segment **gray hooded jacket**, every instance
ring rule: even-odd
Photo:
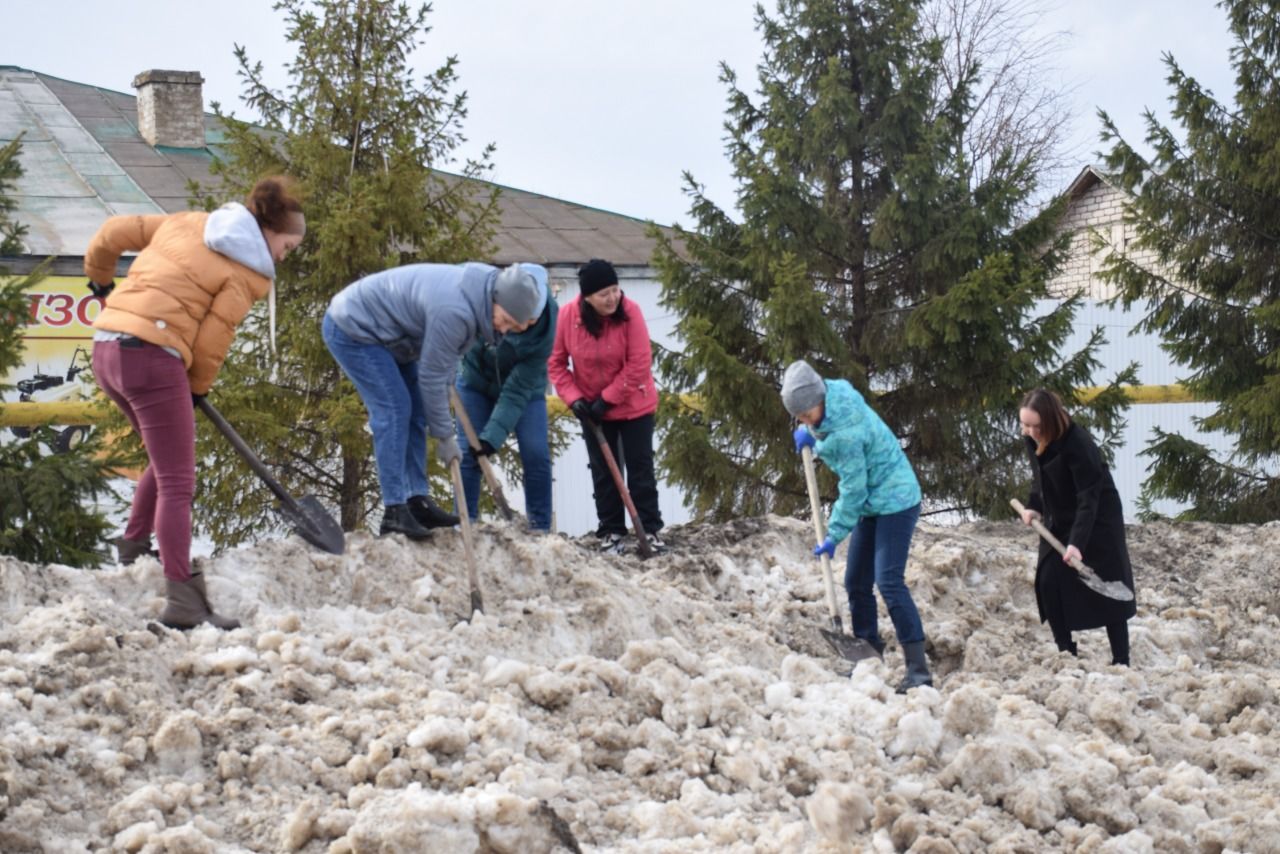
[[[493,290],[498,268],[478,262],[455,265],[415,264],[390,269],[364,277],[343,289],[331,302],[327,312],[340,329],[357,342],[384,346],[400,364],[418,361],[418,381],[430,435],[438,439],[453,437],[454,429],[449,410],[449,390],[453,384],[460,359],[478,337],[491,345],[497,340],[493,326]]]

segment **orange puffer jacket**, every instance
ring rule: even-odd
[[[119,216],[108,219],[93,238],[85,254],[85,272],[92,281],[104,285],[112,281],[119,256],[126,251],[139,252],[125,279],[115,285],[93,327],[129,334],[157,345],[176,349],[185,363],[193,394],[207,394],[225,359],[237,328],[256,301],[269,294],[271,279],[204,245],[204,233],[209,214],[202,212],[186,212],[169,215]]]

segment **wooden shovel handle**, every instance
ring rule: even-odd
[[[488,458],[479,453],[480,442],[468,415],[455,388],[450,386],[450,399],[456,414],[467,438],[470,448],[482,471],[502,515],[508,522],[514,518],[514,514],[506,499],[500,483]]]
[[[455,498],[460,522],[473,611],[483,611],[482,601],[478,579],[478,572],[472,539],[472,532],[460,470],[460,465],[457,459],[453,459],[449,466],[455,494]]]
[[[811,516],[817,544],[822,543],[827,537],[820,502],[814,462],[811,448],[806,447],[801,450],[811,509]],[[824,576],[827,603],[830,617],[837,630],[840,631],[840,619],[838,615],[833,577],[829,558],[824,552],[821,556],[821,564]]]
[[[1062,555],[1066,557],[1066,548],[1037,518],[1032,518],[1030,522],[1031,526],[1052,546]],[[1020,516],[1028,510],[1017,498],[1010,499],[1010,504]],[[1078,571],[1091,571],[1080,560],[1072,558],[1067,562]]]

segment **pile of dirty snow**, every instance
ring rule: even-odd
[[[1031,580],[1036,536],[1016,523],[919,528],[907,574],[928,630],[936,687],[895,695],[903,661],[882,612],[889,653],[846,676],[817,631],[828,624],[823,590],[806,523],[771,517],[669,531],[671,552],[649,561],[599,556],[587,543],[489,525],[476,529],[484,612],[467,621],[469,591],[460,535],[444,530],[429,544],[351,535],[345,556],[320,554],[293,537],[200,559],[214,604],[246,624],[236,632],[147,630],[161,606],[162,576],[156,561],[88,572],[0,559],[0,850],[189,852],[916,851],[1262,852],[1280,850],[1280,556],[1280,526],[1147,525],[1130,528],[1140,613],[1131,624],[1133,669],[1111,666],[1104,632],[1080,633],[1080,659],[1058,654],[1036,615]]]

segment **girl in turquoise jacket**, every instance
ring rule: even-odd
[[[920,513],[921,493],[918,481],[898,439],[849,382],[839,379],[825,380],[804,361],[793,362],[786,370],[782,390],[783,403],[800,424],[793,436],[797,453],[807,447],[839,477],[839,494],[831,513],[825,540],[814,548],[814,555],[834,557],[835,547],[848,536],[849,542],[845,579],[854,633],[882,652],[885,645],[879,634],[873,588],[879,590],[906,658],[907,676],[898,689],[900,693],[919,685],[932,684],[924,649],[925,637],[920,617],[905,583],[905,568],[914,530]]]

